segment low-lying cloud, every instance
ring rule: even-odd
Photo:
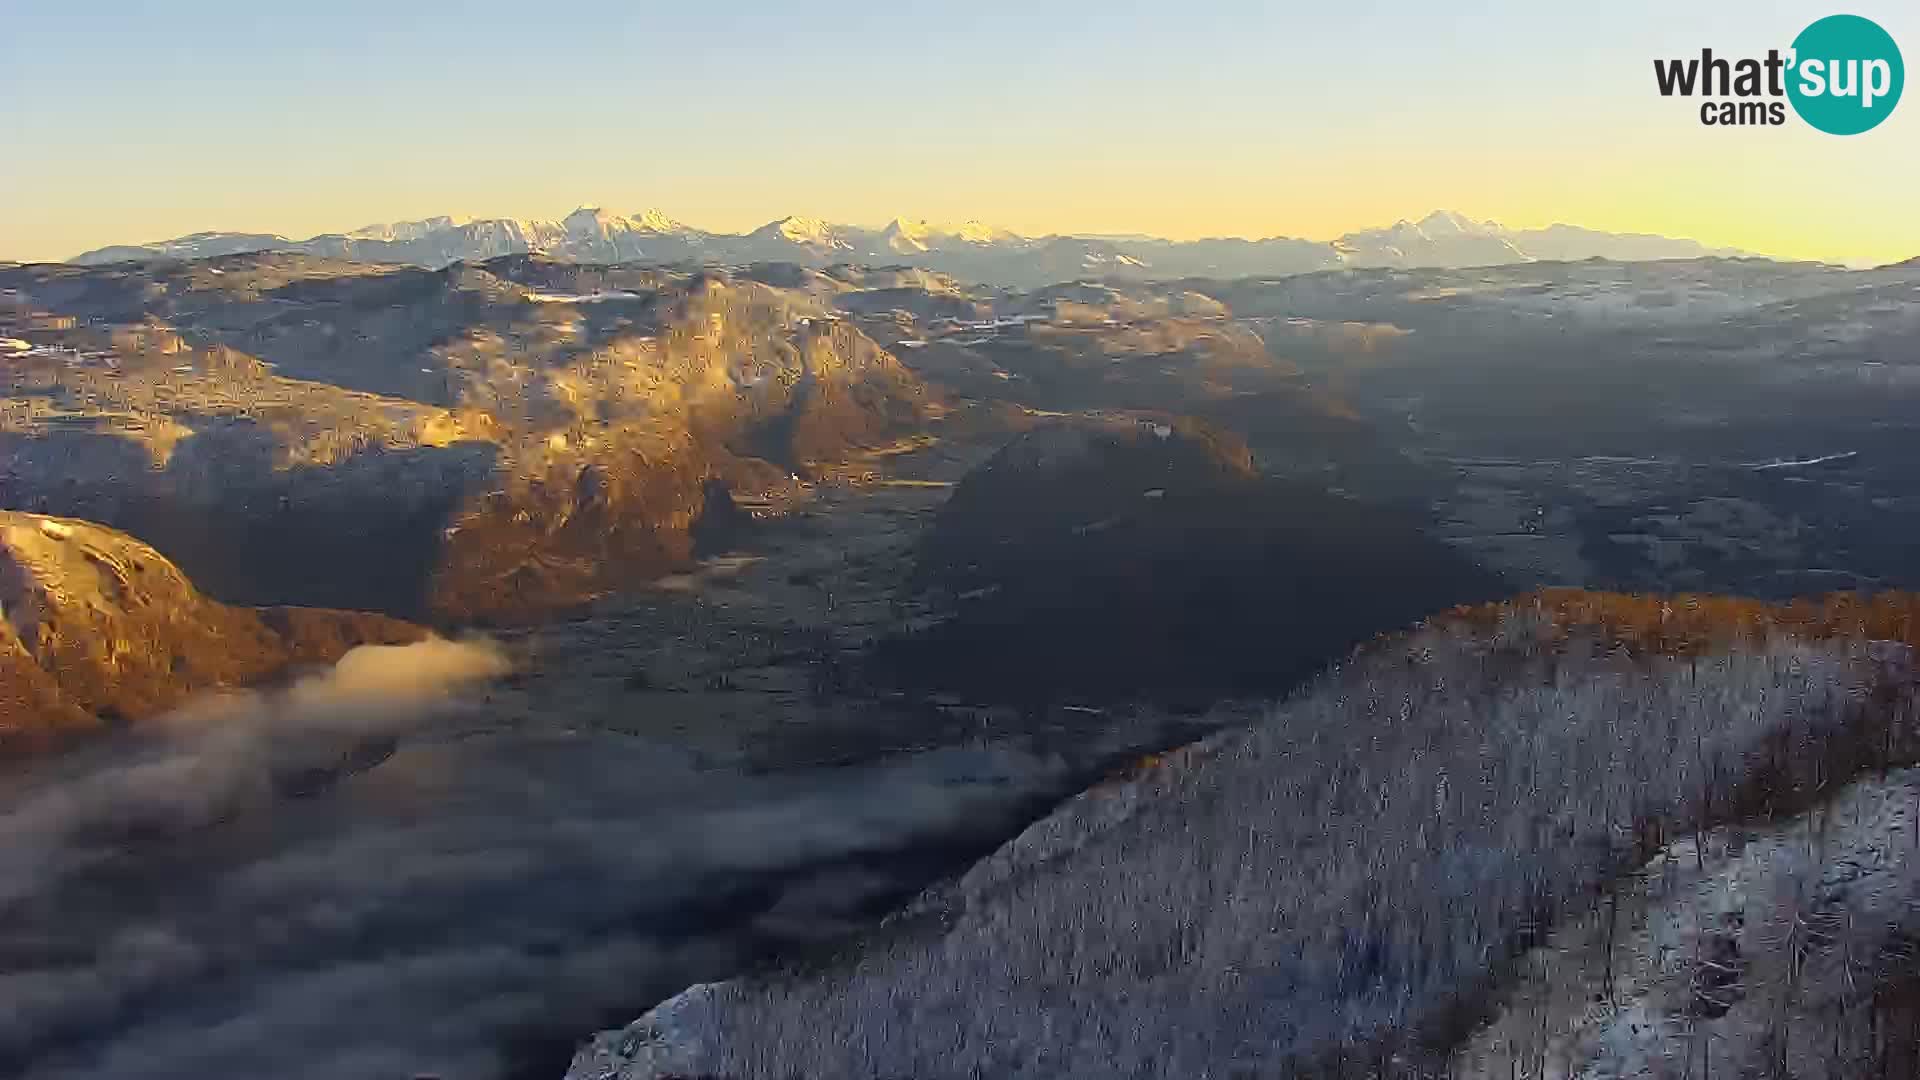
[[[461,685],[505,673],[510,664],[499,646],[483,641],[455,642],[437,638],[401,646],[363,646],[350,651],[334,666],[275,691],[234,691],[204,696],[152,722],[127,742],[87,750],[29,773],[0,818],[0,918],[13,903],[44,890],[66,872],[132,842],[147,843],[208,827],[271,800],[287,777],[305,776],[317,783],[331,770],[350,768],[369,740],[390,736],[427,717]]]
[[[954,746],[857,765],[747,776],[708,767],[684,744],[607,731],[543,709],[540,693],[510,694],[485,681],[509,669],[504,652],[486,642],[434,642],[357,650],[332,669],[277,690],[207,697],[157,722],[0,779],[0,1075],[62,1077],[488,1078],[561,1073],[568,1040],[620,1021],[690,981],[731,974],[768,940],[827,933],[858,905],[903,886],[890,856],[933,838],[1015,828],[1036,797],[1063,793],[1073,770],[1062,758],[1007,746]],[[645,706],[613,684],[617,708]]]

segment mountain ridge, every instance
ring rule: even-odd
[[[792,261],[813,265],[850,263],[922,265],[978,281],[1026,287],[1090,274],[1140,277],[1284,274],[1359,267],[1460,267],[1596,257],[1636,260],[1750,255],[1688,239],[1637,233],[1613,233],[1560,223],[1537,229],[1512,229],[1445,209],[1320,241],[1284,236],[1179,240],[1135,234],[1028,236],[975,220],[949,224],[898,215],[878,230],[799,215],[783,217],[741,234],[687,226],[654,207],[629,215],[583,205],[558,221],[496,217],[463,221],[447,216],[367,225],[351,232],[322,234],[302,240],[269,233],[208,231],[166,240],[92,248],[67,261],[82,265],[153,259],[191,259],[253,251],[290,251],[368,262],[414,264],[433,268],[510,254],[537,254],[572,262],[733,263]]]

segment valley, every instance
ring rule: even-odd
[[[905,594],[919,532],[974,455],[937,444],[895,460],[896,479],[802,490],[780,521],[643,589],[552,620],[494,631],[500,666],[483,677],[434,682],[432,658],[396,653],[394,663],[426,670],[418,697],[356,693],[350,678],[325,679],[307,691],[232,694],[79,747],[40,768],[0,775],[0,906],[9,916],[0,944],[21,1007],[0,1029],[0,1062],[26,1076],[95,1075],[121,1069],[207,1075],[337,1069],[530,1078],[559,1076],[584,1031],[625,1019],[688,983],[837,949],[845,937],[953,869],[991,850],[1048,805],[1148,753],[1254,714],[1257,702],[1222,702],[1203,713],[1008,705],[905,690],[865,672],[868,646],[925,615]],[[120,902],[132,890],[145,898],[136,914]]]

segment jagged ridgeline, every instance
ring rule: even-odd
[[[724,520],[730,489],[765,493],[832,470],[850,453],[919,426],[929,397],[922,385],[871,339],[806,294],[719,273],[690,274],[553,264],[529,255],[438,270],[344,264],[306,256],[257,254],[196,263],[96,269],[33,265],[0,274],[52,314],[85,314],[64,330],[63,346],[10,364],[0,425],[0,504],[100,521],[147,539],[213,595],[232,602],[322,604],[436,618],[510,618],[560,608],[686,563],[702,526]]]
[[[203,258],[260,251],[279,251],[375,263],[401,263],[432,267],[530,253],[586,263],[723,264],[777,261],[823,266],[839,263],[909,264],[934,268],[974,281],[1026,287],[1042,286],[1089,273],[1147,279],[1203,274],[1221,276],[1288,274],[1355,266],[1476,266],[1544,259],[1660,259],[1736,253],[1688,240],[1649,235],[1608,233],[1566,225],[1517,230],[1444,210],[1323,241],[1280,236],[1256,240],[1229,238],[1175,241],[1148,236],[1022,236],[978,221],[944,224],[901,218],[878,230],[793,215],[740,235],[689,227],[654,208],[630,215],[584,206],[559,221],[496,218],[457,222],[444,216],[298,239],[269,234],[204,232],[153,243],[114,245],[77,254],[72,262],[90,265],[161,258]]]

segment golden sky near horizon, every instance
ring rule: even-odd
[[[1722,129],[1700,125],[1697,100],[1659,97],[1651,61],[1699,54],[1762,55],[1832,9],[1801,3],[1700,3],[1676,12],[1647,0],[1582,14],[1515,3],[1462,12],[1359,0],[1336,13],[1226,3],[1173,14],[1156,7],[980,4],[977,19],[954,21],[945,6],[831,4],[804,13],[777,5],[742,15],[618,4],[574,15],[589,31],[543,35],[488,4],[401,14],[363,3],[251,23],[225,2],[124,9],[115,20],[49,5],[21,9],[0,56],[0,126],[0,259],[61,259],[95,246],[156,240],[202,230],[263,231],[298,237],[438,214],[557,218],[583,203],[631,213],[653,206],[693,226],[739,232],[791,213],[877,227],[893,216],[985,220],[1024,233],[1147,233],[1172,237],[1292,235],[1319,240],[1444,208],[1522,228],[1556,222],[1686,237],[1781,257],[1872,263],[1920,256],[1920,103],[1903,103],[1879,129],[1854,137],[1827,136],[1800,124]],[[1864,3],[1851,9],[1878,19],[1901,43],[1920,41],[1920,11],[1905,3]]]

